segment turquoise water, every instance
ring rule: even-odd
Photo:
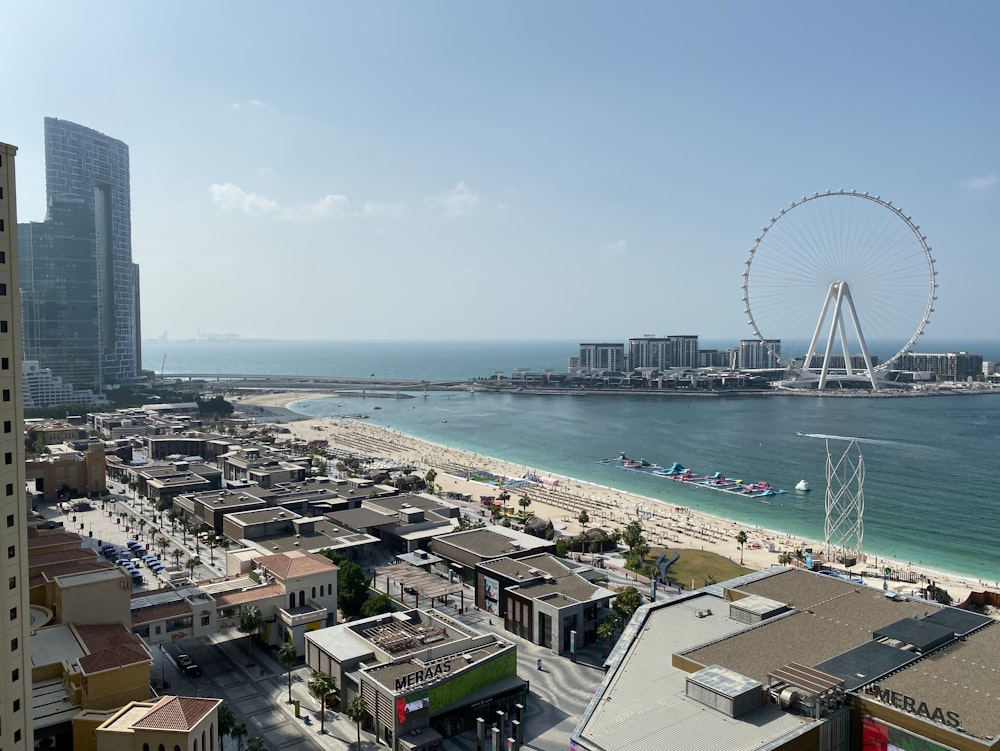
[[[813,539],[823,539],[826,441],[796,436],[796,432],[860,437],[865,466],[865,549],[869,552],[995,582],[1000,575],[996,549],[1000,523],[1000,480],[996,474],[1000,448],[1000,395],[891,399],[786,397],[688,398],[499,395],[431,392],[426,398],[313,400],[298,405],[298,411],[315,416],[364,411],[376,423],[428,440],[508,460],[534,469],[562,474],[691,507],[728,518]],[[158,370],[165,352],[168,372],[237,372],[456,379],[485,375],[518,367],[562,369],[577,345],[569,342],[489,343],[362,343],[238,342],[144,343],[144,366]],[[669,481],[595,464],[599,459],[623,452],[661,464],[677,461],[702,473],[719,472],[748,481],[764,480],[791,492],[768,500],[772,503],[687,487]],[[808,480],[815,490],[805,495],[791,490],[799,479]],[[982,347],[937,346],[938,351],[963,348],[996,358]],[[831,451],[840,454],[847,443],[831,440]]]
[[[541,471],[553,472],[691,507],[728,518],[813,539],[823,539],[826,440],[796,436],[797,432],[859,437],[865,469],[865,549],[871,553],[992,581],[998,576],[996,540],[1000,525],[1000,511],[996,459],[1000,442],[1000,395],[894,399],[824,399],[803,397],[729,398],[719,399],[586,396],[544,396],[431,393],[425,398],[378,401],[340,398],[302,401],[294,409],[315,417],[357,411],[369,414],[371,421],[428,440],[503,459]],[[664,465],[676,461],[705,474],[717,471],[748,481],[765,481],[791,492],[764,501],[719,493],[594,463],[622,452]],[[799,479],[807,479],[815,489],[810,494],[792,491]],[[846,441],[830,440],[830,450],[838,456],[848,446]]]

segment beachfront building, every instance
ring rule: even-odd
[[[267,507],[226,513],[223,517],[223,535],[238,544],[265,554],[299,550],[308,552],[333,551],[349,560],[369,562],[380,539],[370,534],[359,533],[341,526],[323,516],[307,517],[279,508]]]
[[[269,488],[286,483],[303,482],[306,478],[311,460],[307,457],[294,461],[270,454],[262,447],[254,445],[234,449],[217,457],[217,462],[227,483],[236,482],[249,482],[264,488]]]
[[[197,457],[206,461],[216,461],[218,456],[231,452],[238,446],[238,442],[227,436],[208,432],[185,431],[184,433],[160,434],[147,434],[145,438],[145,447],[150,460],[162,460],[170,458],[178,458]]]
[[[500,636],[479,632],[435,611],[413,610],[376,616],[306,634],[306,664],[313,670],[327,672],[336,679],[342,707],[360,693],[368,707],[367,727],[388,748],[401,751],[430,751],[441,748],[442,739],[477,727],[477,720],[484,719],[486,728],[495,723],[504,726],[495,740],[521,736],[520,725],[527,699],[528,684],[517,675],[517,646]]]
[[[4,649],[0,649],[0,684],[3,700],[0,704],[0,746],[6,751],[21,751],[29,747],[32,739],[32,718],[29,639],[30,631],[28,588],[27,526],[28,512],[24,491],[23,391],[20,377],[22,354],[15,168],[16,147],[0,142],[0,422],[3,428],[0,438],[0,449],[5,457],[0,469],[0,490],[3,500],[3,511],[0,523],[0,574],[4,583],[4,615],[1,619]]]
[[[22,304],[25,359],[35,361],[78,389],[100,390],[103,385],[136,379],[139,370],[140,346],[137,267],[132,262],[130,214],[129,152],[126,144],[84,126],[54,118],[44,118],[47,214],[45,221],[22,224],[20,242],[21,264],[19,278],[23,296]]]
[[[74,722],[73,751],[211,751],[215,751],[219,735],[218,714],[222,699],[175,696],[167,695],[155,700],[130,702],[116,711],[107,713],[85,713]]]
[[[571,746],[582,751],[659,749],[665,747],[698,748],[707,737],[718,750],[828,751],[910,749],[983,751],[1000,749],[1000,715],[996,711],[994,667],[1000,659],[1000,624],[987,616],[881,591],[844,578],[791,568],[771,568],[638,609],[607,662],[608,674],[571,738]],[[630,708],[627,724],[622,722],[622,706]]]
[[[579,354],[578,365],[579,369],[587,371],[605,371],[620,372],[626,369],[625,346],[621,343],[580,343],[579,348]]]
[[[22,376],[24,384],[24,408],[39,408],[66,405],[103,405],[109,403],[103,393],[89,389],[76,389],[72,383],[53,373],[51,368],[44,368],[36,361],[23,361],[22,366]]]
[[[520,532],[500,525],[490,527],[473,529],[437,536],[431,542],[431,551],[446,562],[439,568],[439,573],[451,576],[457,576],[466,583],[475,585],[477,578],[477,566],[485,562],[504,558],[519,559],[542,553],[555,553],[555,542]]]
[[[914,373],[924,373],[929,374],[927,380],[946,381],[964,381],[968,380],[979,381],[983,380],[983,356],[964,352],[938,353],[908,353],[898,358],[893,365],[893,369]]]
[[[737,370],[756,370],[773,369],[781,367],[776,354],[780,355],[781,347],[780,340],[771,340],[763,341],[756,339],[743,339],[738,342],[736,365]]]
[[[476,606],[486,612],[501,618],[507,631],[538,645],[551,649],[556,654],[564,654],[597,641],[596,629],[600,621],[608,612],[609,604],[615,593],[603,587],[593,584],[570,569],[554,555],[544,553],[517,559],[507,557],[486,561],[476,565]]]

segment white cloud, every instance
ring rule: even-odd
[[[976,192],[991,189],[1000,183],[1000,177],[995,173],[985,176],[973,177],[963,181],[962,185],[967,191]]]
[[[444,216],[453,218],[469,215],[476,211],[480,202],[480,194],[469,187],[464,180],[458,182],[454,187],[434,196],[428,198],[429,206],[442,212]]]
[[[384,218],[395,219],[402,215],[405,206],[401,203],[383,203],[367,202],[363,207],[361,212],[364,216],[372,218]]]
[[[262,100],[256,99],[250,99],[245,102],[235,102],[231,104],[231,109],[234,111],[240,111],[246,109],[256,109],[265,107],[266,105]]]
[[[627,253],[629,244],[626,238],[622,238],[614,242],[607,244],[600,248],[598,255],[602,258],[608,259],[619,258]]]
[[[297,206],[283,207],[277,201],[255,193],[245,191],[241,187],[231,183],[213,184],[210,188],[212,202],[225,211],[238,211],[251,216],[271,216],[287,221],[306,221],[328,217],[341,218],[347,214],[348,198],[342,195],[329,194],[315,201]]]

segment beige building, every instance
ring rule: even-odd
[[[95,725],[100,716],[82,717],[74,723],[74,751],[216,751],[218,740],[218,708],[223,702],[219,699],[170,696],[164,696],[156,701],[131,702]]]
[[[0,621],[3,625],[0,656],[0,747],[5,751],[19,751],[33,746],[28,580],[27,509],[24,490],[23,388],[21,378],[22,353],[18,258],[15,168],[16,147],[0,142],[0,496],[3,508],[0,520],[0,576],[4,594]]]
[[[103,443],[95,442],[87,445],[86,451],[71,449],[60,451],[53,449],[51,453],[27,462],[25,468],[25,480],[34,481],[35,488],[45,501],[56,501],[60,496],[68,497],[90,496],[107,493],[106,474],[106,459]]]

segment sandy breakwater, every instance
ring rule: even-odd
[[[532,501],[529,508],[535,515],[550,519],[562,535],[576,535],[582,530],[577,518],[584,508],[590,517],[589,527],[599,526],[610,531],[642,516],[645,535],[650,544],[710,551],[740,562],[741,552],[735,536],[743,530],[749,539],[742,552],[743,565],[760,570],[777,564],[780,553],[809,548],[821,552],[822,542],[791,536],[781,531],[743,525],[734,521],[625,491],[547,472],[544,467],[528,467],[453,447],[429,442],[364,420],[321,418],[306,418],[288,409],[292,402],[330,396],[308,392],[260,393],[239,399],[239,408],[263,422],[283,422],[293,436],[307,441],[323,438],[331,447],[357,454],[391,458],[415,467],[421,475],[431,468],[438,474],[435,483],[445,492],[472,495],[477,512],[479,496],[497,494],[494,487],[464,478],[467,471],[485,470],[513,481],[530,472],[558,478],[558,487],[532,485],[509,490],[513,505],[524,491]],[[971,592],[985,589],[985,584],[972,579],[870,554],[868,563],[854,568],[855,573],[862,569],[890,567],[915,574],[915,582],[889,581],[890,589],[909,595],[921,588],[921,576],[947,590],[956,603],[964,601]]]

